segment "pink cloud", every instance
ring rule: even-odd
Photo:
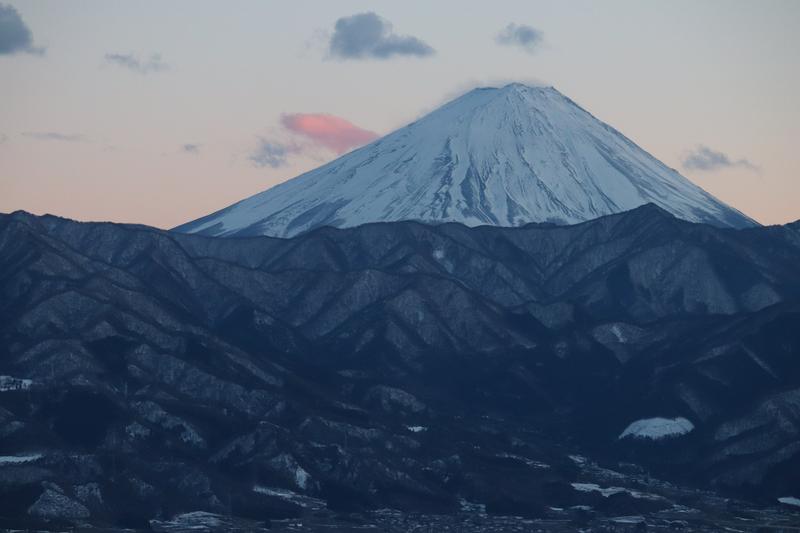
[[[346,152],[354,148],[366,144],[380,136],[374,132],[360,128],[345,119],[332,115],[320,113],[297,113],[295,114],[284,114],[281,119],[284,126],[291,131],[304,136],[318,144],[334,151],[338,154]]]

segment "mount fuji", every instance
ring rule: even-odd
[[[518,226],[533,222],[573,224],[653,203],[681,219],[724,227],[748,227],[758,223],[707,193],[552,87],[531,87],[514,83],[500,88],[480,88],[469,92],[408,125],[324,165],[214,213],[175,228],[179,232],[221,236],[265,235],[287,238],[321,226],[352,227],[366,223],[411,220],[433,223],[456,222],[468,225]]]

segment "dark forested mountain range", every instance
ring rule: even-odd
[[[407,222],[374,223],[346,229],[324,227],[290,238],[215,238],[112,223],[85,223],[18,212],[0,217],[0,527],[87,523],[158,528],[179,514],[199,511],[263,521],[321,513],[363,513],[385,508],[441,515],[522,516],[535,520],[641,515],[652,521],[665,513],[704,513],[719,494],[756,506],[779,506],[800,492],[800,224],[735,230],[684,221],[651,204],[571,226],[532,224],[512,228]]]

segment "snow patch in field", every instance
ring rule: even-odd
[[[633,422],[619,435],[619,439],[630,437],[642,439],[659,440],[665,438],[678,437],[690,433],[694,428],[692,422],[683,417],[671,418],[654,417],[656,418],[642,419]]]
[[[287,489],[276,487],[268,487],[257,485],[253,487],[253,491],[268,496],[275,497],[286,500],[305,508],[316,510],[322,509],[326,507],[326,501],[303,495]]]
[[[23,464],[36,461],[42,458],[44,456],[41,454],[25,454],[27,455],[5,456],[0,456],[0,466],[7,465],[16,465]]]
[[[551,468],[549,464],[538,461],[533,460],[519,455],[511,454],[503,452],[504,453],[497,454],[497,458],[511,459],[516,460],[522,462],[528,466],[534,468],[547,469]]]
[[[622,516],[618,517],[611,518],[612,522],[620,524],[637,524],[645,522],[645,518],[642,516]]]
[[[183,526],[189,529],[199,529],[204,530],[210,527],[218,527],[222,525],[222,522],[219,516],[209,512],[201,511],[194,511],[174,516],[173,521],[177,525]]]
[[[663,499],[662,497],[654,494],[646,493],[637,491],[622,487],[601,487],[597,484],[593,483],[571,483],[572,487],[577,491],[582,492],[598,492],[604,497],[610,497],[610,496],[622,493],[627,493],[633,497],[638,499],[657,500]]]
[[[307,488],[308,481],[310,476],[302,467],[298,466],[295,470],[295,481],[298,487],[303,489]]]
[[[793,506],[800,507],[800,498],[798,498],[790,496],[785,496],[787,497],[782,497],[778,498],[779,502],[784,504]]]
[[[258,522],[246,519],[224,516],[204,511],[194,511],[176,515],[168,520],[160,520],[154,519],[150,521],[151,530],[167,533],[186,533],[192,531],[202,532],[231,531],[261,531]]]
[[[252,489],[257,493],[283,498],[290,498],[298,495],[291,490],[280,488],[275,488],[260,486],[256,486]]]
[[[0,375],[0,392],[19,390],[28,390],[32,385],[32,379],[18,378],[6,375]]]
[[[627,492],[627,489],[619,487],[613,487],[601,488],[598,484],[590,483],[571,483],[572,487],[576,490],[580,492],[598,492],[605,497],[609,497],[609,496],[623,492]]]

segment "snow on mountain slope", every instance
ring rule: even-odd
[[[685,435],[693,430],[694,426],[691,421],[683,417],[679,417],[670,419],[659,417],[644,419],[638,420],[632,423],[620,434],[619,439],[623,439],[627,437],[655,440],[671,437],[675,437]]]
[[[348,227],[378,221],[416,220],[430,222],[458,222],[471,226],[486,224],[515,227],[530,222],[575,223],[630,209],[652,202],[682,219],[740,228],[756,224],[668,167],[553,88],[511,84],[504,87],[476,89],[456,99],[411,124],[327,164],[207,216],[175,228],[182,232],[225,236],[264,235],[287,237],[321,226]]]

